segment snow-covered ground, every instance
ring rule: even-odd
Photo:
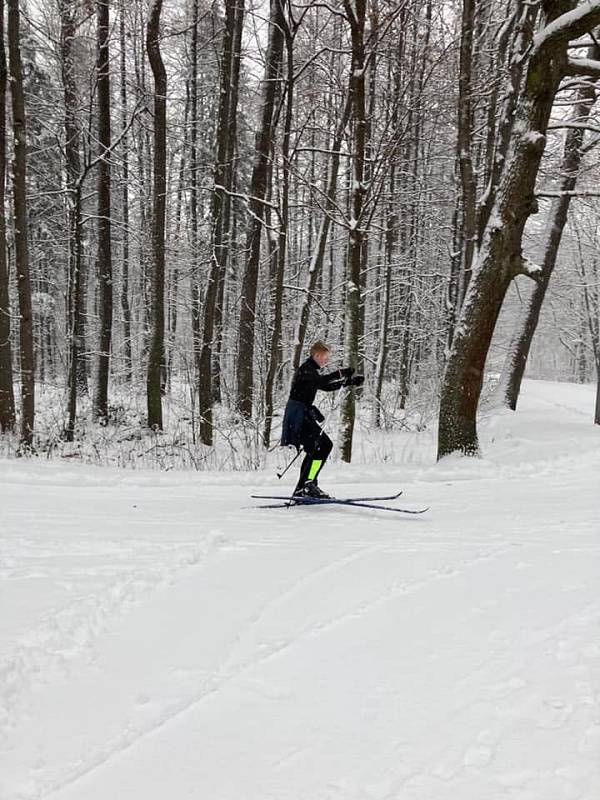
[[[396,455],[385,464],[330,465],[321,482],[338,496],[404,489],[397,506],[432,506],[421,518],[339,507],[257,511],[249,493],[280,488],[272,473],[147,473],[29,460],[0,462],[0,800],[166,800],[596,800],[600,795],[600,428],[592,426],[594,387],[528,381],[518,413],[490,412],[481,427],[485,459],[449,459],[434,465],[431,434],[386,436],[359,443],[359,454],[387,449]]]

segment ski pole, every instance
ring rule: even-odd
[[[281,473],[277,472],[276,474],[277,474],[278,479],[281,479],[295,462],[300,455],[303,450],[299,448],[297,453],[294,457],[288,464],[285,468]]]

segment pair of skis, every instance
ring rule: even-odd
[[[266,509],[273,508],[287,508],[297,506],[330,505],[338,505],[380,510],[406,514],[418,515],[424,513],[428,508],[414,510],[395,507],[381,504],[381,502],[395,500],[403,493],[401,491],[393,495],[383,496],[348,498],[332,498],[290,497],[263,495],[250,495],[255,499],[286,501],[260,505],[256,508]]]

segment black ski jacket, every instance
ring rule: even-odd
[[[296,371],[292,383],[289,400],[286,406],[283,422],[281,444],[285,446],[292,445],[298,448],[300,433],[303,425],[307,419],[317,422],[323,421],[323,414],[313,405],[317,390],[330,391],[335,391],[347,385],[354,371],[350,368],[342,369],[326,374],[320,374],[319,364],[310,356]]]

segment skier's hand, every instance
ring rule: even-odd
[[[340,373],[343,378],[351,379],[355,371],[356,370],[352,367],[347,367],[349,368],[344,368],[340,370]]]
[[[355,387],[359,387],[363,385],[365,379],[363,375],[356,375],[350,379],[350,384]]]

